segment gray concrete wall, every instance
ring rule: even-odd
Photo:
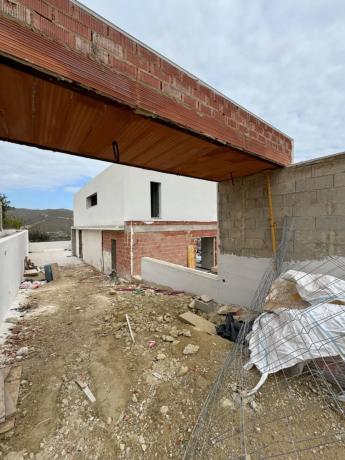
[[[345,255],[345,153],[295,165],[271,173],[272,196],[274,212],[277,225],[277,236],[279,241],[285,215],[293,217],[294,229],[288,252],[289,259],[296,260],[321,259],[328,255]],[[265,174],[259,174],[245,178],[221,183],[219,187],[219,215],[220,253],[254,257],[270,257],[272,253],[271,238],[269,222],[267,192]]]
[[[294,227],[287,249],[286,259],[289,263],[300,261],[320,261],[330,255],[337,256],[345,256],[345,154],[336,155],[298,164],[286,168],[274,171],[270,174],[273,206],[277,228],[277,239],[279,244],[285,215],[292,218]],[[222,284],[222,297],[231,303],[248,305],[272,256],[272,248],[268,206],[266,175],[262,173],[244,178],[220,183],[218,197],[220,249],[218,274]]]

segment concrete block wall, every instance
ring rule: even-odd
[[[81,5],[70,0],[0,0],[0,22],[15,22],[46,38],[59,44],[73,52],[76,58],[81,60],[84,65],[97,63],[101,68],[113,71],[113,77],[108,82],[109,95],[113,97],[112,88],[117,85],[125,86],[128,98],[125,103],[134,107],[139,107],[156,116],[166,117],[167,112],[170,119],[195,131],[223,141],[245,150],[250,151],[283,165],[290,164],[292,157],[292,140],[271,126],[214,90],[193,76]],[[136,98],[129,99],[129,88],[133,87]],[[160,100],[159,104],[154,104],[158,95]]]
[[[345,153],[294,165],[270,173],[273,205],[277,229],[277,235],[280,240],[284,217],[288,216],[293,218],[294,228],[287,255],[290,260],[319,260],[329,255],[345,256]],[[267,189],[265,172],[245,178],[235,180],[234,184],[230,181],[219,184],[218,204],[219,212],[220,253],[241,256],[264,258],[271,257],[272,251],[268,209]]]

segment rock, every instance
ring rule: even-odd
[[[183,353],[183,354],[188,355],[197,353],[200,347],[197,345],[189,344],[184,348]]]
[[[188,366],[186,366],[182,365],[177,373],[177,377],[178,375],[179,377],[185,375],[188,371],[189,370]]]
[[[212,300],[213,300],[211,297],[205,294],[202,294],[204,295],[200,295],[202,296],[200,297],[203,302],[207,302],[206,303],[211,301]]]
[[[238,307],[236,307],[229,305],[221,305],[217,310],[217,314],[220,315],[225,315],[229,313],[235,314],[235,315],[242,310]]]
[[[194,299],[190,302],[189,307],[191,309],[195,309],[195,299]]]
[[[166,355],[162,353],[159,353],[156,358],[158,360],[164,360],[166,357]]]
[[[134,403],[138,402],[138,401],[137,397],[135,393],[134,392],[132,396],[132,400]]]
[[[5,460],[24,460],[24,456],[23,456],[22,452],[18,452],[12,451],[5,456]]]
[[[186,337],[190,337],[192,336],[191,331],[187,329],[183,329],[181,332],[181,336],[182,335]]]
[[[174,342],[175,338],[174,340],[174,337],[167,335],[163,335],[162,338],[163,341],[168,342]]]
[[[109,295],[116,295],[117,294],[116,290],[112,289],[109,291]]]
[[[254,411],[258,411],[258,406],[257,404],[254,400],[249,402],[249,405]]]
[[[175,337],[173,338],[177,338],[179,334],[179,332],[176,327],[173,327],[169,332],[170,336]]]
[[[120,443],[120,449],[122,453],[125,449],[125,444],[124,443]]]
[[[226,398],[222,398],[221,402],[221,406],[224,408],[234,409],[234,405],[233,401],[229,400],[231,399]]]
[[[16,353],[17,356],[23,356],[27,355],[29,351],[28,347],[24,346],[25,347],[21,347]]]
[[[208,302],[197,299],[195,302],[195,308],[200,311],[207,313],[214,313],[217,311],[218,305],[215,301],[211,300],[207,301]]]
[[[169,407],[167,406],[162,406],[160,409],[160,411],[162,415],[166,415],[168,413],[169,409]]]
[[[110,417],[107,417],[107,425],[110,425],[112,422],[112,417],[108,416]]]

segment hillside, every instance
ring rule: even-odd
[[[49,234],[51,240],[70,239],[70,228],[73,224],[73,211],[66,209],[47,209],[43,210],[19,208],[15,208],[8,211],[8,214],[22,220],[24,226],[25,226],[30,230],[37,230]]]

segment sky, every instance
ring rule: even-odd
[[[345,118],[345,0],[337,0],[170,0],[164,3],[160,0],[145,0],[145,9],[142,0],[83,0],[84,4],[221,92],[293,138],[295,161],[301,161],[324,155],[345,151],[345,130],[343,126]],[[0,143],[0,193],[6,193],[16,207],[49,208],[72,208],[72,193],[106,167],[107,163],[44,151],[11,144]]]

